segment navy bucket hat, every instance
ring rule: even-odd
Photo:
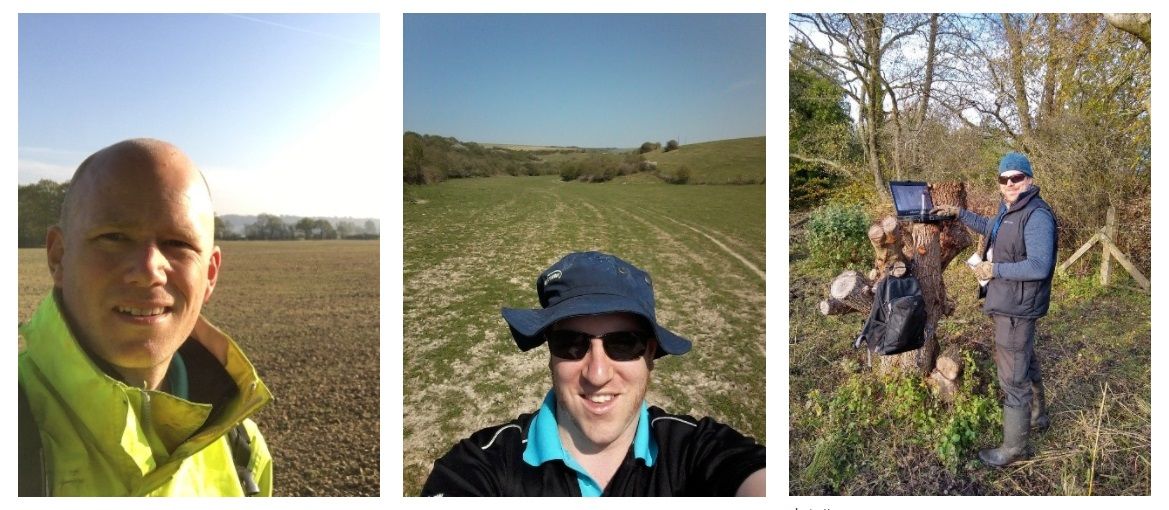
[[[565,318],[620,312],[633,313],[643,318],[652,326],[658,347],[655,358],[668,354],[680,355],[690,351],[691,342],[661,326],[656,320],[654,295],[650,277],[646,272],[615,256],[598,252],[575,252],[567,255],[540,274],[536,282],[536,289],[542,309],[503,308],[501,314],[509,325],[512,336],[522,351],[527,351],[545,343],[544,329]]]
[[[1017,152],[1010,152],[1003,156],[999,163],[998,173],[1001,174],[1013,170],[1021,172],[1029,177],[1034,177],[1030,161],[1024,154]]]

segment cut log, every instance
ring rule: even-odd
[[[899,278],[904,277],[908,270],[906,262],[902,261],[897,261],[892,264],[889,270],[889,274],[895,277]]]
[[[956,381],[950,380],[941,374],[938,370],[934,370],[926,380],[931,389],[936,396],[946,402],[950,403],[954,402],[956,396],[958,391],[958,385]]]
[[[905,268],[907,260],[912,257],[904,252],[903,230],[899,221],[894,216],[886,216],[872,224],[868,232],[868,236],[874,250],[874,270],[869,273],[870,279],[874,284],[879,280],[893,267]]]
[[[950,381],[957,381],[961,374],[963,367],[963,363],[960,352],[957,346],[951,345],[946,348],[938,357],[936,364],[936,371]]]
[[[860,311],[838,300],[829,298],[819,302],[819,312],[825,316],[846,314]]]
[[[830,286],[830,298],[839,301],[852,308],[859,311],[868,311],[872,304],[873,298],[871,288],[871,283],[856,271],[846,270],[833,280]]]

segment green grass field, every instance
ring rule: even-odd
[[[404,207],[404,335],[403,342],[404,494],[418,494],[434,460],[472,432],[535,410],[550,386],[547,351],[542,348],[520,353],[499,313],[502,306],[538,308],[534,284],[538,273],[570,251],[599,250],[615,254],[650,272],[654,280],[660,322],[694,341],[694,350],[683,356],[661,358],[655,366],[647,400],[672,412],[711,416],[765,443],[765,195],[763,186],[677,186],[626,181],[600,184],[567,183],[552,176],[452,180],[434,186],[406,187]]]
[[[975,293],[977,284],[962,262],[970,252],[958,256],[944,275],[948,294],[958,303],[954,314],[939,321],[938,336],[942,348],[956,344],[969,355],[967,386],[955,405],[936,400],[915,376],[890,381],[862,368],[864,356],[850,347],[865,318],[856,313],[826,317],[817,312],[817,303],[827,296],[829,282],[846,267],[822,268],[812,265],[801,222],[794,220],[791,227],[789,377],[790,451],[789,488],[792,495],[954,495],[1146,495],[1151,494],[1151,298],[1123,274],[1112,287],[1101,287],[1092,266],[1081,263],[1054,281],[1050,313],[1038,322],[1036,349],[1047,390],[1051,428],[1030,438],[1036,454],[1031,460],[997,471],[978,462],[977,449],[997,445],[1001,439],[999,391],[994,377],[992,321],[981,312]]]
[[[274,459],[274,491],[277,496],[375,496],[380,494],[379,295],[379,241],[241,241],[220,243],[223,253],[220,281],[203,314],[240,344],[276,399],[254,417],[265,436]],[[52,287],[42,248],[19,250],[19,320],[26,321]]]

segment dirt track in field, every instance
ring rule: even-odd
[[[475,179],[422,188],[404,204],[403,470],[405,495],[417,495],[435,459],[472,432],[534,410],[550,387],[547,354],[543,347],[520,353],[499,314],[500,307],[536,308],[534,281],[539,272],[570,251],[598,250],[616,254],[651,272],[657,296],[659,322],[694,341],[695,348],[685,356],[658,359],[646,400],[673,412],[714,417],[758,438],[764,439],[765,279],[762,239],[744,239],[688,216],[672,217],[663,209],[670,206],[668,194],[659,205],[637,202],[635,192],[669,193],[667,188],[563,183],[549,179]]]

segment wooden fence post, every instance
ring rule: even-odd
[[[1101,247],[1102,251],[1101,272],[1100,277],[1102,286],[1109,286],[1112,278],[1111,257],[1110,248],[1103,242]],[[1116,227],[1115,208],[1110,205],[1107,211],[1104,233],[1108,239],[1115,239],[1116,231]]]

